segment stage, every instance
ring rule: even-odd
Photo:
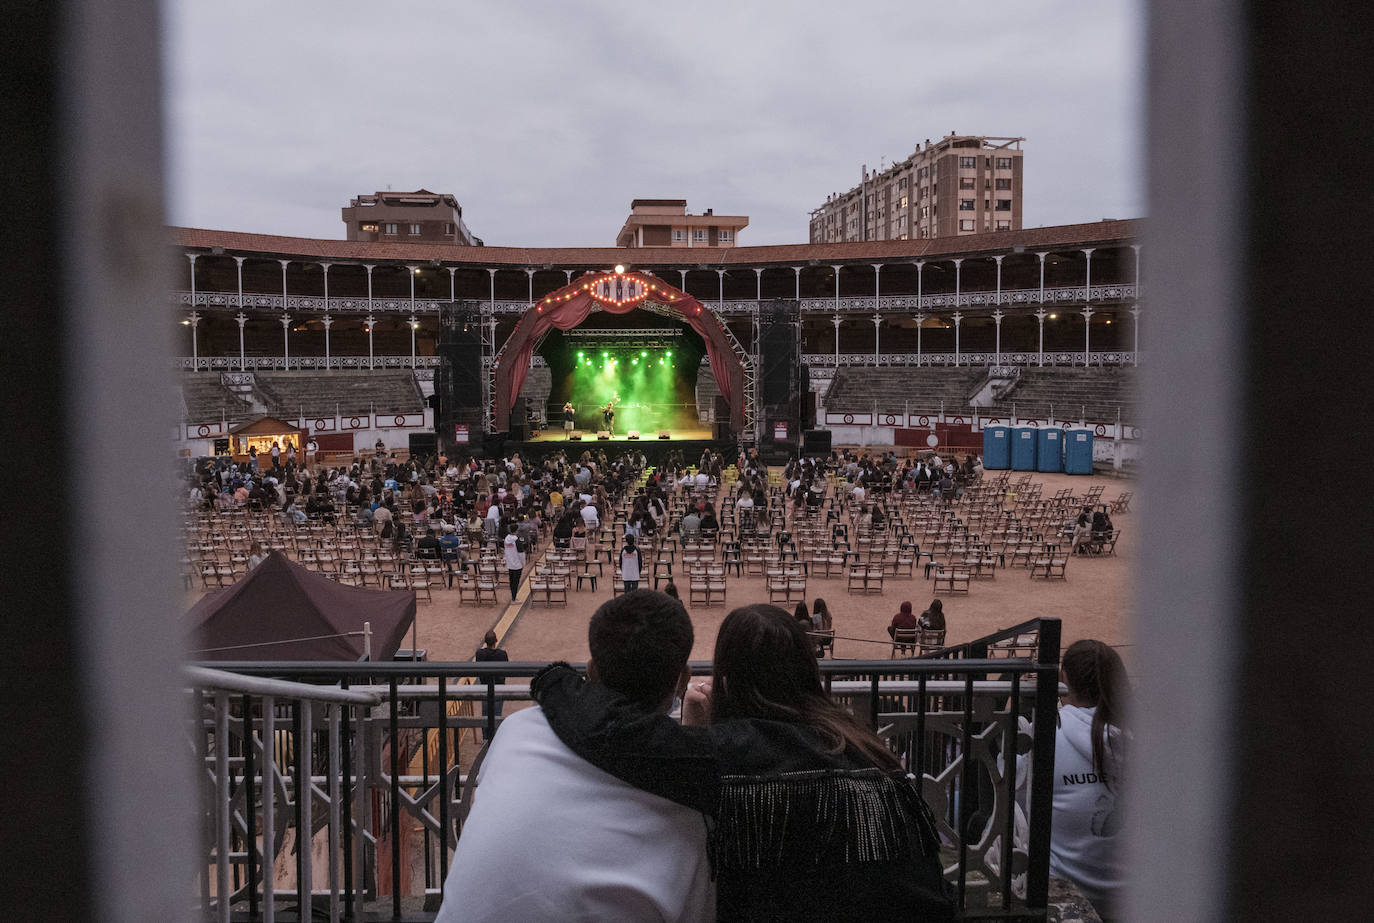
[[[689,430],[674,430],[670,439],[658,439],[656,431],[650,438],[630,439],[624,433],[609,439],[596,439],[595,433],[587,434],[580,440],[570,440],[563,430],[547,430],[533,438],[525,440],[504,439],[499,450],[500,454],[507,456],[518,451],[523,459],[539,461],[560,451],[566,452],[569,458],[576,459],[584,451],[603,451],[612,459],[626,452],[641,452],[651,466],[661,466],[671,453],[678,453],[685,464],[691,466],[697,464],[704,450],[719,451],[727,458],[727,465],[736,459],[738,452],[737,438],[714,439],[706,428]]]
[[[570,439],[568,433],[561,428],[550,427],[537,434],[532,434],[528,442],[535,443],[561,443],[568,442],[597,443],[604,444],[608,442],[616,444],[625,443],[632,445],[647,442],[710,441],[714,439],[712,431],[708,428],[680,429],[670,429],[670,438],[666,440],[659,439],[659,430],[643,430],[639,439],[630,439],[627,432],[614,433],[609,440],[598,440],[596,431],[576,430],[581,433],[581,440]]]

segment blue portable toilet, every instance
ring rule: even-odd
[[[1094,430],[1086,427],[1075,427],[1067,430],[1065,434],[1065,460],[1064,471],[1069,474],[1080,475],[1090,475],[1093,470],[1093,452]]]
[[[985,469],[998,470],[1004,470],[1011,467],[1011,446],[1010,429],[1006,425],[992,424],[984,427],[983,432],[983,465]]]
[[[1011,466],[1013,470],[1022,471],[1034,471],[1036,466],[1037,428],[1029,426],[1017,426],[1012,429]]]
[[[1037,470],[1041,472],[1063,472],[1063,431],[1055,427],[1047,426],[1039,430],[1037,441]]]

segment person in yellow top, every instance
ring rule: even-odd
[[[554,510],[558,510],[562,508],[564,502],[563,493],[558,489],[556,488],[550,492],[550,502]]]

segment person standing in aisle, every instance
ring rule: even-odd
[[[526,561],[526,551],[524,542],[518,538],[516,525],[512,524],[508,528],[508,533],[504,541],[504,554],[510,584],[511,600],[515,600]]]
[[[628,592],[638,589],[642,568],[642,554],[636,546],[634,536],[626,535],[620,557],[620,568],[625,591]]]

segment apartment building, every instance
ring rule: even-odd
[[[631,212],[617,236],[616,245],[620,247],[727,248],[737,245],[739,232],[749,224],[749,217],[716,215],[711,208],[698,215],[688,213],[686,200],[652,199],[634,199],[631,204]]]
[[[810,212],[809,243],[920,239],[1022,229],[1023,138],[951,135],[935,141],[925,140],[908,158],[873,173],[863,166],[861,184],[846,192],[829,195],[823,205]]]
[[[361,195],[350,200],[350,205],[342,209],[342,218],[346,227],[346,239],[350,241],[395,241],[443,243],[481,247],[483,241],[472,234],[463,221],[462,209],[452,194],[442,194],[420,189],[412,192],[379,191],[369,195]]]

